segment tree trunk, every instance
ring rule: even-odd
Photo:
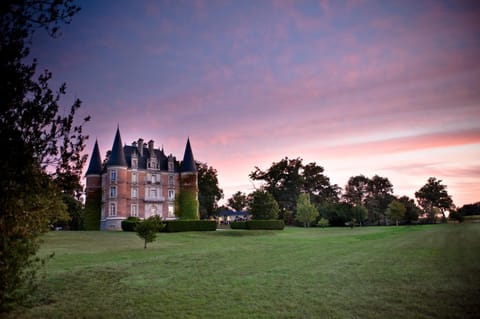
[[[398,226],[398,218],[396,221],[396,226]]]
[[[144,249],[148,248],[147,247],[147,240],[145,240],[144,243]]]

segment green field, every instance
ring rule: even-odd
[[[33,297],[31,308],[18,308],[8,318],[476,318],[480,317],[480,224],[455,224],[400,227],[377,227],[316,229],[287,228],[283,231],[270,231],[220,230],[215,232],[163,233],[144,251],[142,242],[134,233],[116,232],[52,232],[45,235],[41,254],[56,253],[46,268],[46,277]]]

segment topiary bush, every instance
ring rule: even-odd
[[[167,226],[161,231],[166,232],[175,232],[196,231],[216,231],[217,222],[214,220],[170,220],[165,222]]]
[[[246,222],[246,225],[247,229],[252,230],[283,230],[285,226],[285,224],[283,220],[250,220]]]
[[[132,232],[135,231],[136,226],[141,222],[141,219],[137,217],[133,217],[131,216],[121,222],[121,227],[123,231],[128,231]]]
[[[230,225],[231,229],[247,229],[247,222],[243,221],[241,222],[231,222]]]

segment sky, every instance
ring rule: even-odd
[[[69,25],[63,25],[61,37],[53,39],[38,31],[33,39],[32,55],[38,59],[40,69],[46,68],[53,72],[52,88],[67,82],[67,94],[61,101],[67,109],[76,97],[83,101],[78,117],[93,116],[83,129],[90,137],[85,151],[90,154],[97,139],[102,156],[112,147],[117,124],[120,128],[123,143],[130,144],[140,138],[155,141],[155,145],[182,159],[186,141],[190,139],[195,159],[207,163],[218,171],[219,184],[228,199],[235,191],[252,192],[254,185],[247,175],[257,166],[264,170],[285,157],[303,159],[304,163],[314,162],[323,167],[331,182],[344,187],[350,177],[361,174],[370,177],[376,174],[390,179],[395,195],[412,197],[432,176],[442,180],[457,206],[480,201],[480,2],[460,0],[450,1],[369,1],[365,0],[329,1],[224,1],[187,1],[78,1],[81,10]]]

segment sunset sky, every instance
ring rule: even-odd
[[[120,126],[123,142],[128,144],[141,137],[182,159],[186,141],[189,136],[195,158],[216,168],[226,198],[238,190],[249,192],[254,188],[247,175],[257,166],[264,169],[286,156],[320,164],[332,182],[344,187],[350,176],[361,174],[371,177],[375,174],[389,178],[394,186],[394,194],[412,196],[432,175],[444,181],[457,206],[480,201],[480,1],[261,1],[173,1],[78,1],[82,10],[69,25],[63,26],[61,38],[51,39],[39,31],[34,38],[32,55],[38,59],[40,68],[48,68],[54,75],[53,87],[66,81],[69,94],[62,101],[67,108],[76,97],[83,101],[80,116],[91,115],[92,119],[84,129],[90,136],[86,150],[90,153],[97,138],[102,156],[111,148],[116,128]]]

